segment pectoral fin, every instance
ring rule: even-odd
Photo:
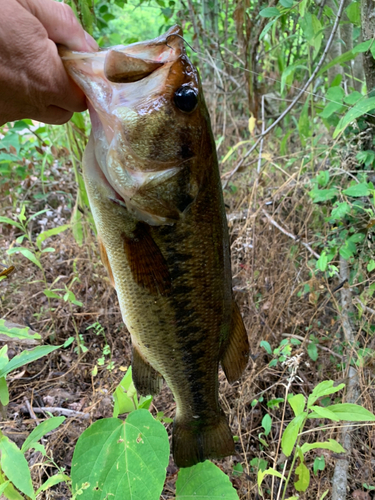
[[[232,307],[232,311],[231,328],[228,340],[221,361],[221,365],[225,373],[227,380],[231,383],[235,381],[239,378],[246,367],[249,355],[249,345],[248,338],[239,309],[236,303],[233,300]]]
[[[111,267],[109,261],[107,253],[103,243],[99,235],[97,237],[99,248],[101,258],[102,262],[108,273],[111,284],[114,288],[115,285],[114,282],[114,279]]]
[[[134,281],[154,295],[161,295],[165,296],[169,294],[171,289],[171,281],[167,263],[161,251],[153,239],[148,225],[139,221],[132,235],[123,234],[124,247],[130,267]]]
[[[132,348],[132,376],[134,385],[138,393],[143,396],[151,395],[155,395],[160,392],[163,381],[162,376],[147,362],[139,351],[137,347],[133,345]]]

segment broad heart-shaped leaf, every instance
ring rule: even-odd
[[[303,492],[308,488],[310,480],[310,473],[308,469],[305,464],[302,462],[296,467],[295,471],[295,475],[296,473],[299,477],[299,480],[294,483],[295,490]]]
[[[26,439],[22,446],[21,451],[24,453],[35,443],[41,439],[44,435],[60,426],[65,420],[65,417],[51,417],[38,425],[29,435]]]
[[[334,439],[330,439],[328,440],[330,441],[326,442],[306,443],[301,446],[301,450],[303,454],[313,449],[327,449],[334,452],[335,453],[345,453],[345,449],[336,441]]]
[[[337,392],[346,386],[344,385],[346,384],[339,384],[338,386],[334,387],[333,386],[334,382],[331,380],[327,380],[329,381],[324,381],[320,383],[314,388],[312,393],[311,394],[308,398],[308,403],[307,405],[309,409],[313,404],[314,404],[316,400],[323,396],[326,396]]]
[[[166,475],[166,468],[168,464],[170,451],[167,433],[163,425],[152,417],[149,411],[142,409],[131,412],[125,421],[115,418],[108,418],[97,421],[88,428],[79,438],[73,454],[71,475],[72,479],[73,493],[79,492],[78,500],[123,500],[127,499],[138,500],[159,500]]]
[[[32,334],[30,328],[7,321],[3,319],[0,319],[0,333],[7,336],[11,338],[21,339],[25,339],[29,340],[32,339],[36,340],[40,340],[41,338],[40,334],[33,332]]]
[[[43,346],[38,346],[33,349],[24,351],[18,355],[14,356],[7,364],[4,368],[0,370],[0,378],[6,375],[12,371],[20,367],[36,360],[48,354],[61,347],[62,346],[55,346],[45,345]]]
[[[186,500],[190,499],[199,500],[215,499],[226,500],[238,500],[238,496],[229,479],[230,478],[209,460],[191,467],[181,469],[178,474],[178,478],[176,484],[176,500]]]
[[[282,437],[281,445],[283,453],[288,457],[292,452],[297,439],[298,434],[301,426],[307,414],[305,411],[294,418],[288,425],[284,431]]]
[[[367,183],[358,183],[360,184],[355,184],[351,186],[343,191],[343,194],[348,195],[346,196],[357,197],[367,196],[371,193],[367,185]]]
[[[326,409],[334,413],[339,420],[354,421],[362,422],[363,421],[375,421],[375,415],[368,410],[359,405],[348,403],[329,405]]]
[[[340,120],[333,134],[333,138],[336,138],[339,134],[341,132],[353,121],[357,118],[367,113],[371,110],[375,108],[375,97],[370,97],[370,98],[362,100],[356,103],[354,107],[349,110]]]
[[[35,499],[35,496],[32,484],[30,472],[27,462],[23,454],[16,444],[9,440],[6,436],[2,436],[0,442],[1,460],[0,458],[1,467],[6,476],[14,485],[18,489],[33,500]]]

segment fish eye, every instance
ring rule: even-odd
[[[188,86],[182,86],[175,92],[174,97],[174,101],[177,107],[182,111],[188,113],[192,112],[196,108],[198,101],[197,95],[194,89]]]

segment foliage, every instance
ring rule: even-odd
[[[344,388],[345,384],[334,385],[332,380],[319,383],[314,389],[307,399],[303,394],[296,394],[288,398],[288,402],[294,414],[294,418],[287,425],[282,435],[281,447],[285,457],[289,457],[293,454],[292,460],[287,477],[274,468],[269,469],[258,472],[258,480],[259,494],[263,496],[261,485],[266,475],[273,475],[285,481],[282,499],[284,500],[293,469],[298,478],[294,483],[295,490],[299,492],[306,491],[310,483],[310,472],[306,462],[306,454],[313,449],[325,449],[337,453],[345,453],[345,449],[334,439],[323,442],[307,443],[301,444],[301,439],[306,422],[310,419],[326,419],[334,422],[343,421],[360,422],[375,421],[375,415],[359,405],[346,403],[335,404],[323,407],[316,404],[319,399],[337,392]],[[314,473],[324,469],[324,459],[315,459],[313,467]],[[298,466],[294,466],[298,460]]]

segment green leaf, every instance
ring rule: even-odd
[[[263,347],[266,351],[268,354],[272,355],[272,350],[270,345],[269,342],[262,340],[260,343],[260,347]]]
[[[310,342],[307,347],[307,351],[309,356],[314,362],[317,361],[318,357],[318,351],[317,346],[315,342]]]
[[[13,484],[19,490],[33,500],[35,500],[35,496],[32,484],[30,472],[26,459],[15,443],[9,440],[6,436],[2,436],[0,443],[1,458],[0,459],[1,467],[7,477]]]
[[[343,54],[333,59],[320,70],[317,76],[318,77],[325,73],[329,69],[334,66],[338,64],[342,65],[343,64],[355,58],[356,56],[357,55],[352,52],[354,51],[348,51]]]
[[[316,400],[323,396],[326,396],[335,393],[339,391],[345,387],[345,384],[339,384],[338,386],[334,387],[333,386],[334,382],[331,380],[327,380],[329,381],[324,381],[318,384],[313,390],[313,391],[310,396],[309,396],[307,405],[309,409],[313,404],[314,404]]]
[[[132,367],[130,366],[127,371],[120,383],[117,387],[113,395],[114,399],[114,406],[113,415],[115,418],[119,415],[126,413],[130,413],[138,408],[138,403],[136,390],[132,380]]]
[[[288,399],[288,403],[289,403],[296,417],[301,414],[304,410],[306,402],[306,401],[305,397],[301,394],[296,394],[298,395],[293,396]]]
[[[345,10],[346,13],[351,23],[359,27],[361,26],[361,20],[360,3],[358,2],[353,2],[349,4],[349,5]]]
[[[0,370],[1,370],[8,364],[9,360],[7,353],[8,347],[8,345],[4,345],[0,350]]]
[[[9,403],[9,393],[7,383],[5,377],[1,377],[0,380],[0,401],[2,405],[7,406]]]
[[[335,453],[345,453],[345,449],[336,441],[330,438],[328,442],[324,442],[306,443],[301,446],[302,453],[304,454],[313,449],[326,449],[334,452]]]
[[[271,430],[272,424],[272,420],[271,416],[267,413],[263,418],[261,424],[264,429],[264,432],[265,436],[268,436]]]
[[[22,231],[23,231],[23,226],[19,223],[11,219],[6,217],[0,216],[0,223],[10,224],[11,225],[16,227]]]
[[[375,97],[371,97],[358,102],[357,102],[354,107],[349,110],[341,119],[334,132],[333,137],[334,139],[352,122],[357,118],[364,115],[370,111],[375,108]]]
[[[294,418],[288,425],[284,431],[282,437],[281,445],[283,453],[288,457],[291,454],[296,443],[297,437],[300,430],[301,425],[302,425],[307,414],[305,411]]]
[[[324,187],[328,184],[330,177],[329,171],[325,170],[323,170],[319,172],[317,176],[317,180],[318,184],[322,187]]]
[[[15,356],[9,361],[5,367],[0,370],[0,378],[6,375],[12,371],[38,359],[60,348],[62,346],[52,346],[46,345],[44,346],[38,346],[30,350],[26,350],[19,354]]]
[[[79,493],[79,500],[98,500],[106,498],[113,500],[121,500],[133,498],[143,500],[158,500],[163,488],[170,452],[168,436],[164,426],[153,418],[149,411],[141,409],[130,413],[125,422],[115,418],[108,418],[97,421],[81,434],[74,451],[71,473],[73,493]]]
[[[40,249],[42,244],[46,239],[61,233],[67,230],[70,226],[69,224],[65,224],[67,225],[58,226],[43,232],[39,234],[37,238],[36,239],[36,243],[39,249]]]
[[[367,183],[358,183],[360,184],[355,184],[344,190],[343,189],[343,194],[348,195],[346,196],[357,197],[368,196],[370,193]]]
[[[345,95],[344,89],[340,86],[336,86],[329,88],[326,94],[326,98],[330,100],[331,101],[337,101],[340,105],[343,99],[344,99]]]
[[[337,404],[326,407],[330,412],[334,413],[339,420],[343,420],[356,422],[369,421],[375,421],[375,415],[368,410],[359,405],[348,403],[344,403],[340,404]]]
[[[322,189],[314,188],[313,190],[309,192],[309,194],[313,199],[313,203],[317,203],[321,202],[328,201],[338,196],[338,191],[334,188],[326,189]]]
[[[331,116],[336,112],[340,112],[341,111],[343,107],[341,103],[331,102],[329,102],[326,106],[319,114],[320,118],[327,119]]]
[[[293,5],[293,0],[280,0],[280,4],[284,7],[287,8],[291,8]]]
[[[323,471],[325,467],[325,461],[324,456],[320,457],[316,457],[314,460],[313,467],[314,474],[316,475],[319,470]]]
[[[69,483],[70,481],[70,477],[62,473],[57,473],[46,480],[37,491],[35,495],[39,495],[42,491],[45,491],[53,486],[62,482]]]
[[[302,109],[298,123],[298,127],[299,135],[302,146],[306,146],[306,140],[310,135],[310,128],[311,122],[309,116],[309,103],[310,102],[306,101]]]
[[[186,500],[190,499],[199,500],[215,499],[232,500],[238,500],[238,496],[230,481],[228,476],[215,465],[211,462],[207,460],[192,467],[184,468],[180,469],[176,485],[176,500]]]
[[[304,463],[300,461],[300,464],[296,467],[295,472],[299,477],[298,481],[294,483],[294,486],[297,491],[304,492],[308,488],[310,481],[310,473],[308,469]]]
[[[7,321],[3,319],[0,319],[0,333],[7,336],[11,338],[22,339],[30,339],[39,340],[42,338],[40,334],[36,333],[29,333],[33,331],[30,328]]]
[[[47,296],[45,297],[51,298],[55,298],[60,299],[60,297],[56,292],[46,289],[42,291],[44,292],[43,293]]]
[[[4,490],[4,495],[7,499],[12,500],[24,500],[24,496],[23,498],[16,490],[12,484],[8,481],[6,482],[8,483]]]
[[[269,7],[260,11],[259,15],[262,17],[268,18],[276,16],[278,16],[281,14],[279,10],[275,7]]]
[[[371,39],[364,42],[359,43],[359,44],[354,47],[353,46],[352,52],[355,54],[365,52],[367,52],[373,44],[375,40]]]
[[[366,236],[362,233],[356,233],[354,234],[348,238],[348,241],[355,243],[362,243],[364,241],[365,237]]]
[[[33,430],[26,439],[23,444],[21,450],[23,454],[30,448],[32,448],[34,443],[39,441],[44,435],[60,426],[64,422],[66,418],[62,416],[58,417],[52,417],[42,422],[35,428]]]
[[[330,218],[336,220],[342,219],[345,215],[349,213],[351,209],[349,204],[346,202],[338,202],[332,210]]]
[[[307,6],[308,0],[302,0],[299,4],[299,13],[302,18],[304,17],[306,8]]]
[[[272,468],[270,468],[264,471],[260,470],[258,471],[257,480],[258,486],[258,490],[260,495],[263,496],[261,490],[261,484],[263,480],[266,475],[271,475],[285,480],[286,478],[282,476],[283,475],[276,470]]]
[[[316,263],[316,268],[322,272],[325,272],[327,268],[328,262],[328,257],[325,251],[324,250]]]
[[[333,421],[339,421],[340,419],[332,412],[327,408],[329,407],[324,408],[319,406],[314,406],[314,405],[309,408],[315,413],[310,414],[311,418],[321,418],[329,419]]]
[[[363,98],[363,95],[357,91],[354,91],[348,95],[344,97],[344,102],[349,105],[351,106],[355,104],[361,99]]]
[[[375,268],[375,261],[372,259],[371,258],[367,265],[367,271],[370,272],[374,270]]]
[[[43,268],[40,262],[34,254],[28,249],[24,247],[14,247],[8,250],[7,249],[7,254],[10,255],[19,252],[33,263],[42,270]]]
[[[344,244],[339,250],[340,255],[345,259],[347,260],[351,258],[353,256],[357,249],[355,244],[349,240],[346,240]]]

